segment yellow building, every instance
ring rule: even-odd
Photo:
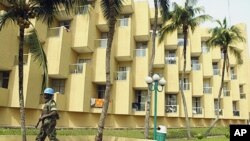
[[[33,22],[39,34],[39,38],[43,45],[48,61],[49,85],[57,91],[55,98],[60,114],[59,127],[97,127],[98,122],[102,107],[105,88],[105,54],[107,43],[108,26],[100,9],[99,0],[92,1],[93,7],[88,15],[80,13],[72,16],[59,15],[51,28],[35,20]],[[125,0],[120,16],[117,21],[111,56],[111,99],[105,126],[117,128],[137,128],[144,127],[145,109],[145,101],[148,88],[145,79],[148,73],[148,66],[150,58],[152,43],[151,39],[152,25],[154,18],[154,10],[149,5],[147,0]],[[219,49],[209,50],[205,43],[209,36],[207,29],[200,27],[193,33],[189,33],[187,51],[187,71],[185,75],[184,86],[188,109],[188,114],[192,127],[209,126],[215,117],[215,110],[218,105],[217,95],[218,95],[221,78],[223,58]],[[156,55],[154,65],[154,72],[162,75],[167,82],[163,92],[158,93],[157,118],[159,124],[169,127],[185,127],[185,119],[179,84],[183,63],[182,53],[183,47],[182,34],[177,31],[167,37],[164,42],[156,47]],[[8,25],[0,33],[0,126],[20,126],[18,92],[18,70],[15,61],[18,50],[18,26]],[[241,66],[237,64],[233,55],[230,55],[230,67],[225,76],[225,83],[221,105],[219,126],[225,126],[232,123],[239,124],[245,123],[249,118],[249,104],[250,83],[248,47],[247,42],[236,44],[242,52],[242,56],[245,61]],[[24,101],[26,109],[26,126],[35,126],[40,115],[42,104],[41,90],[42,74],[39,64],[33,61],[27,46],[25,50],[24,77]],[[246,38],[246,24],[238,24]],[[151,116],[153,117],[153,106],[151,106]],[[154,106],[154,93],[151,100]],[[150,123],[153,128],[153,118]],[[5,11],[0,7],[1,13]]]

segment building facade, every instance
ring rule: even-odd
[[[105,87],[105,54],[107,43],[108,26],[101,11],[99,0],[90,1],[92,7],[87,15],[80,12],[76,15],[68,15],[62,14],[57,16],[57,21],[50,27],[33,19],[33,23],[38,32],[39,39],[43,45],[48,61],[49,85],[57,91],[55,98],[60,115],[58,127],[97,127],[100,114],[102,110]],[[111,55],[111,99],[105,126],[115,128],[144,128],[145,108],[145,103],[148,87],[145,81],[147,75],[152,45],[151,35],[154,16],[154,9],[149,5],[147,0],[125,0],[119,19],[117,20]],[[208,49],[205,42],[210,36],[206,28],[198,27],[194,33],[190,32],[188,39],[187,54],[187,67],[183,86],[188,108],[188,114],[192,127],[209,126],[215,117],[215,113],[218,106],[218,96],[221,78],[223,57],[219,48]],[[166,37],[163,43],[157,44],[153,72],[160,74],[167,82],[162,92],[158,92],[157,115],[158,124],[165,125],[169,127],[185,127],[185,118],[180,90],[180,81],[183,64],[183,35],[176,30],[174,33]],[[18,53],[18,27],[11,24],[2,29],[0,35],[0,126],[20,126],[18,92],[18,69],[16,57]],[[233,123],[238,124],[246,123],[249,118],[249,102],[250,84],[248,47],[247,42],[236,44],[242,52],[244,64],[238,65],[234,56],[230,53],[230,64],[229,69],[225,76],[225,81],[221,103],[219,126],[226,126]],[[24,100],[26,111],[26,126],[35,126],[40,115],[42,104],[41,88],[42,80],[42,71],[38,63],[33,61],[29,48],[25,46],[24,57]],[[246,24],[238,24],[238,25],[247,39]],[[151,105],[151,117],[155,111]],[[159,16],[159,28],[161,25],[161,16]],[[151,102],[154,106],[154,93]],[[4,8],[0,6],[1,12],[4,12]],[[150,123],[153,128],[153,117]]]

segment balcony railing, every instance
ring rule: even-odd
[[[135,111],[145,111],[145,102],[139,102],[141,103],[137,102],[133,102],[132,105],[132,109]]]
[[[233,116],[240,116],[240,111],[238,110],[233,110]]]
[[[191,64],[192,68],[192,70],[200,70],[200,64],[196,63],[192,63],[194,64]]]
[[[60,35],[60,31],[61,27],[52,27],[54,28],[50,28],[48,34],[49,37],[59,37]]]
[[[165,60],[165,64],[176,64],[176,57],[166,57]]]
[[[214,113],[216,116],[218,111],[219,111],[219,115],[223,115],[223,110],[221,109],[216,109],[215,108]]]
[[[212,92],[212,87],[203,87],[203,93],[206,94],[211,94]]]
[[[230,96],[230,90],[223,90],[223,95],[226,96]]]
[[[82,73],[83,69],[83,64],[82,63],[79,63],[75,64],[70,64],[69,69],[70,73],[73,74],[78,73]]]
[[[104,99],[92,98],[90,100],[90,106],[93,108],[102,108],[104,103]]]
[[[246,94],[244,93],[240,93],[240,99],[246,99]]]
[[[203,46],[201,47],[202,49],[202,53],[208,53],[209,52],[209,48],[207,46]]]
[[[236,80],[237,78],[237,74],[231,74],[231,80]]]
[[[120,27],[127,27],[128,26],[129,18],[124,18],[122,19],[118,19],[119,28]]]
[[[168,113],[177,113],[178,109],[178,105],[165,105],[165,112]]]
[[[183,88],[183,90],[190,90],[190,83],[183,83],[183,87],[180,82],[179,86],[180,84],[180,89]]]
[[[108,39],[96,39],[95,42],[96,47],[105,48],[107,48],[107,43]]]
[[[213,69],[213,75],[220,75],[220,69]]]
[[[192,113],[195,114],[202,114],[202,109],[204,108],[200,107],[193,107],[192,110],[193,110]]]
[[[116,80],[126,80],[127,78],[127,71],[120,71],[116,72]]]
[[[146,49],[135,49],[135,53],[137,57],[142,57],[146,56]]]
[[[177,40],[178,44],[177,42],[178,46],[184,46],[184,39],[182,38],[178,38],[178,42]],[[186,42],[187,46],[188,44],[188,39]]]

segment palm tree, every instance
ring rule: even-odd
[[[184,36],[183,56],[184,58],[184,65],[181,78],[181,92],[182,100],[184,108],[186,126],[187,130],[187,134],[188,140],[191,136],[190,129],[190,125],[189,121],[188,114],[186,99],[184,93],[183,87],[184,83],[184,76],[186,69],[186,55],[187,41],[189,29],[193,32],[197,26],[201,23],[206,21],[207,20],[211,19],[211,17],[210,16],[205,14],[196,16],[196,14],[199,14],[200,12],[204,12],[204,9],[201,7],[194,7],[195,3],[196,5],[196,0],[192,0],[192,1],[187,0],[185,1],[185,5],[184,7],[180,6],[176,3],[173,3],[173,9],[169,14],[169,23],[167,24],[161,29],[160,34],[160,41],[161,43],[164,39],[165,35],[169,33],[173,33],[175,30],[182,29],[182,32]]]
[[[97,134],[95,137],[95,140],[98,141],[102,141],[103,136],[103,132],[105,124],[105,120],[106,118],[109,105],[110,97],[111,82],[110,73],[110,64],[111,50],[113,38],[115,31],[115,24],[117,20],[116,18],[119,16],[120,11],[122,4],[122,0],[101,0],[101,6],[103,14],[107,22],[109,28],[108,35],[108,39],[106,51],[106,87],[105,92],[104,103],[100,117],[98,125],[98,129]]]
[[[49,25],[54,21],[52,20],[56,17],[54,15],[58,13],[60,6],[64,6],[67,12],[69,10],[72,5],[72,4],[71,0],[34,0],[30,1],[22,0],[0,0],[0,4],[4,4],[7,6],[4,6],[6,11],[7,12],[0,16],[0,30],[7,24],[11,22],[17,24],[19,27],[19,43],[18,60],[18,64],[19,86],[19,95],[20,117],[21,125],[22,141],[26,141],[26,137],[25,116],[24,102],[23,95],[23,51],[25,36],[25,30],[27,27],[28,29],[31,24],[30,19],[36,17],[37,19],[47,23]],[[41,52],[42,54],[45,52]]]
[[[225,70],[230,65],[229,62],[229,58],[228,54],[231,53],[235,56],[237,61],[239,64],[243,63],[240,52],[235,45],[234,47],[235,43],[240,42],[245,42],[245,38],[243,37],[239,28],[235,26],[228,26],[228,24],[226,18],[224,18],[223,22],[216,20],[216,22],[220,25],[208,31],[212,34],[211,36],[207,41],[207,45],[211,47],[220,47],[223,54],[223,59],[222,74],[220,87],[218,97],[218,105],[219,105],[216,110],[216,117],[214,121],[213,121],[208,129],[205,133],[204,135],[206,136],[210,133],[211,129],[215,126],[216,122],[219,120],[219,116],[220,102],[223,88],[224,80]]]
[[[152,76],[153,72],[153,65],[155,57],[155,44],[156,34],[158,19],[158,0],[154,0],[155,14],[153,29],[152,40],[152,52],[149,67],[149,76]],[[145,123],[145,128],[144,135],[147,140],[149,137],[149,125],[150,113],[151,97],[152,93],[149,89],[148,92],[146,103],[147,103],[146,106]],[[159,1],[160,3],[162,15],[164,21],[166,20],[169,6],[169,0],[161,0]]]

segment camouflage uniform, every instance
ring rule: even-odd
[[[56,127],[55,129],[56,124],[56,120],[59,118],[58,115],[57,116],[49,117],[44,119],[44,121],[42,121],[42,126],[39,133],[36,138],[36,141],[44,141],[46,137],[47,135],[49,139],[51,141],[59,141],[56,137]],[[55,101],[54,100],[50,100],[46,102],[43,108],[43,109],[42,113],[44,114],[48,114],[53,111],[56,111],[57,110]]]

